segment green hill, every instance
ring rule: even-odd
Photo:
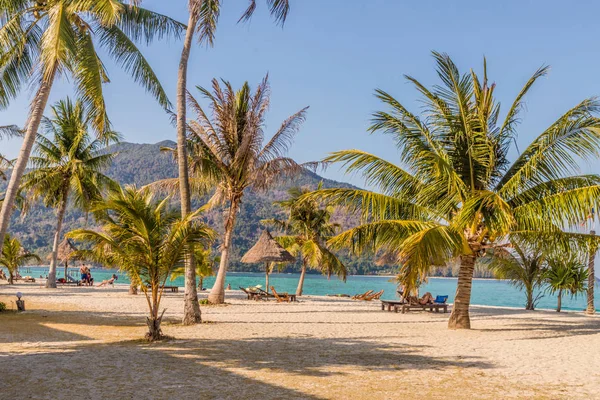
[[[307,171],[292,180],[283,181],[266,193],[247,192],[241,207],[235,230],[233,252],[231,260],[231,270],[244,271],[259,270],[260,266],[241,264],[238,259],[256,242],[262,228],[259,220],[276,217],[283,217],[281,211],[271,203],[285,198],[287,189],[293,186],[307,186],[314,189],[323,180],[323,187],[353,187],[349,184],[325,179],[314,173]],[[160,179],[177,177],[177,167],[170,154],[160,152],[160,147],[174,147],[175,143],[171,141],[164,141],[154,144],[138,144],[123,142],[111,147],[110,152],[117,152],[113,164],[105,173],[122,184],[132,184],[142,186]],[[50,251],[55,224],[54,210],[45,208],[41,205],[35,205],[23,219],[17,212],[11,224],[10,231],[19,237],[27,248],[45,257]],[[69,209],[65,217],[64,232],[85,226],[94,227],[93,218],[77,210]],[[342,256],[352,274],[364,274],[389,269],[384,267],[377,267],[368,259],[358,259],[346,256]],[[207,213],[205,217],[208,223],[221,233],[223,229],[223,209],[214,209]],[[356,218],[339,213],[335,217],[337,222],[346,227],[357,222]],[[197,199],[193,201],[195,206],[202,204],[207,199]],[[288,270],[295,270],[297,266],[291,266]]]

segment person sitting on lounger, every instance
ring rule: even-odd
[[[410,299],[410,303],[413,304],[424,305],[433,304],[435,299],[430,292],[426,292],[421,298],[417,298],[416,296],[411,296]]]

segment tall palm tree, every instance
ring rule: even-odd
[[[572,297],[586,291],[588,275],[585,265],[577,256],[571,255],[567,255],[559,258],[550,258],[548,261],[549,268],[544,273],[545,280],[548,285],[548,291],[553,294],[557,293],[557,312],[561,312],[562,302],[562,296],[565,291],[571,294]]]
[[[212,46],[214,39],[221,5],[219,0],[188,0],[189,18],[178,70],[177,93],[177,144],[179,183],[179,187],[181,202],[181,213],[186,216],[191,210],[191,200],[187,152],[186,123],[187,68],[194,36],[197,36],[200,43],[206,43]],[[189,324],[198,323],[201,319],[195,283],[193,253],[190,253],[190,260],[188,260],[185,276],[185,295],[183,324]],[[272,15],[274,15],[277,21],[283,23],[287,15],[289,8],[288,0],[267,0]],[[249,19],[256,8],[256,0],[251,0],[249,6],[244,13],[241,19]]]
[[[528,244],[522,241],[517,240],[513,240],[509,249],[502,247],[497,247],[490,252],[491,259],[488,265],[495,273],[498,278],[510,280],[513,285],[520,289],[524,289],[526,294],[525,310],[534,310],[538,297],[534,297],[534,291],[540,288],[544,283],[545,261],[547,252],[539,244]]]
[[[36,91],[31,105],[20,153],[13,170],[0,213],[0,249],[7,230],[18,191],[54,81],[61,76],[70,77],[75,85],[77,94],[92,116],[92,125],[99,136],[110,129],[103,93],[102,84],[109,82],[107,70],[96,49],[98,45],[166,108],[170,105],[166,94],[152,69],[134,43],[148,44],[156,38],[179,35],[185,26],[167,17],[119,0],[101,0],[97,1],[81,0],[7,0],[0,2],[0,88],[0,108],[6,108],[12,99],[16,97],[24,86],[35,87]]]
[[[39,134],[34,151],[35,156],[31,157],[31,170],[23,176],[22,189],[29,193],[27,201],[34,201],[41,198],[46,206],[57,208],[57,223],[53,242],[50,267],[46,287],[56,289],[56,273],[58,248],[61,240],[63,220],[71,197],[76,207],[87,212],[92,202],[100,199],[104,188],[118,185],[101,172],[112,163],[114,154],[106,152],[107,144],[118,140],[118,133],[105,131],[103,140],[94,139],[91,132],[94,115],[88,112],[81,101],[73,102],[69,98],[58,102],[51,107],[52,118],[43,117],[42,124],[44,135]]]
[[[309,188],[301,188],[295,187],[288,190],[289,197],[287,200],[274,202],[289,213],[287,221],[272,219],[261,221],[265,224],[280,228],[289,235],[275,237],[275,240],[294,256],[301,256],[302,264],[301,272],[296,292],[296,296],[301,296],[307,268],[320,269],[322,273],[327,275],[336,274],[345,281],[347,272],[345,265],[327,247],[325,243],[328,238],[335,234],[340,225],[329,223],[333,211],[331,207],[320,208],[319,203],[312,199],[305,201],[300,200],[302,196],[310,192]],[[322,188],[320,183],[318,189]]]
[[[285,120],[270,140],[264,145],[264,118],[269,105],[269,91],[268,78],[266,76],[253,94],[247,81],[238,92],[234,90],[229,82],[223,80],[223,87],[213,78],[213,93],[206,89],[197,87],[201,94],[209,101],[212,112],[212,119],[192,95],[188,95],[188,105],[197,113],[197,120],[188,121],[188,133],[187,146],[191,188],[196,192],[216,186],[216,190],[206,207],[212,207],[222,204],[229,204],[224,226],[225,230],[221,246],[221,258],[216,280],[209,296],[210,303],[222,303],[224,299],[224,286],[236,217],[246,189],[267,190],[280,177],[298,174],[304,167],[285,155],[305,117],[307,106]],[[179,180],[165,180],[154,183],[156,187],[172,190],[179,189]]]
[[[600,103],[594,99],[584,100],[561,116],[543,132],[511,163],[509,159],[509,151],[514,140],[524,97],[537,79],[546,74],[547,68],[540,68],[523,87],[504,118],[500,120],[500,105],[494,97],[495,84],[488,82],[485,60],[482,78],[473,71],[462,75],[448,55],[433,52],[441,84],[429,89],[412,77],[407,77],[421,95],[424,106],[423,118],[413,114],[390,94],[378,89],[375,95],[391,110],[375,112],[370,131],[392,135],[400,152],[401,166],[359,150],[346,150],[333,153],[325,161],[345,163],[347,172],[362,171],[368,184],[379,187],[380,192],[354,189],[324,189],[312,195],[334,204],[346,205],[362,211],[365,223],[338,235],[331,240],[333,247],[349,247],[356,251],[377,250],[389,253],[408,270],[413,280],[422,278],[432,265],[442,265],[455,258],[461,260],[455,301],[449,321],[449,328],[470,328],[469,308],[473,273],[476,261],[500,240],[511,234],[540,233],[552,234],[583,221],[592,207],[597,207],[600,197],[600,177],[596,175],[576,175],[580,160],[598,157],[600,149],[600,121],[595,115],[600,108]]]
[[[136,190],[133,186],[128,188],[111,191],[105,201],[96,202],[91,210],[99,214],[99,220],[102,224],[101,231],[88,230],[82,229],[71,232],[68,236],[86,243],[92,247],[88,250],[77,250],[72,256],[120,268],[126,271],[132,281],[140,282],[149,307],[149,315],[147,319],[148,331],[145,337],[150,341],[162,339],[161,322],[164,311],[160,314],[160,303],[166,280],[173,270],[184,265],[185,254],[190,243],[205,246],[209,246],[215,233],[205,225],[197,221],[199,212],[189,214],[181,220],[179,212],[168,209],[169,198],[157,202],[148,190]]]
[[[2,249],[2,253],[0,255],[0,266],[7,268],[9,275],[8,283],[13,285],[14,276],[18,271],[19,267],[24,265],[29,261],[35,260],[36,261],[41,261],[41,259],[35,254],[27,252],[22,246],[20,242],[17,238],[11,238],[11,236],[7,234],[4,239],[4,245]]]

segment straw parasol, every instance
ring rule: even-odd
[[[267,229],[265,229],[254,246],[242,257],[241,261],[244,263],[259,263],[264,262],[266,265],[266,291],[269,292],[269,277],[270,263],[275,262],[281,263],[286,262],[292,262],[296,261],[295,257],[293,256],[275,241]]]
[[[65,279],[67,279],[68,269],[68,263],[71,253],[77,250],[75,246],[71,240],[66,238],[58,245],[57,256],[57,260],[64,262],[65,268]],[[50,261],[52,257],[52,253],[50,253],[47,258]]]

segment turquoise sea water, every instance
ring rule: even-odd
[[[378,291],[384,289],[383,299],[394,299],[396,295],[396,284],[390,281],[391,277],[369,276],[349,276],[345,283],[333,277],[329,280],[325,276],[308,274],[305,279],[304,294],[308,295],[347,294],[352,295],[370,290]],[[525,301],[525,294],[506,281],[487,279],[478,279],[473,281],[472,298],[472,304],[509,307],[524,307]],[[434,295],[449,295],[449,302],[453,302],[457,281],[453,278],[430,278],[428,282],[421,287],[420,293],[430,292]],[[265,286],[265,275],[260,273],[242,273],[228,272],[225,285],[231,284],[232,289],[257,285]],[[295,292],[299,276],[298,274],[271,274],[270,282],[278,291],[287,292]],[[115,273],[119,276],[117,283],[129,284],[126,275],[115,270],[105,269],[93,269],[92,274],[97,284],[103,280],[108,279]],[[562,307],[566,310],[583,310],[586,306],[585,293],[576,298],[564,295]],[[30,275],[36,278],[47,275],[48,267],[23,267],[20,272],[23,276]],[[544,309],[553,309],[556,305],[556,297],[545,293],[543,297],[538,301],[537,308]],[[214,282],[214,277],[204,279],[205,288],[211,288]],[[596,289],[595,294],[595,306],[600,307],[600,289]],[[78,268],[69,268],[69,274],[79,279]],[[183,276],[168,284],[183,286]],[[65,269],[58,269],[58,278],[63,277]]]

